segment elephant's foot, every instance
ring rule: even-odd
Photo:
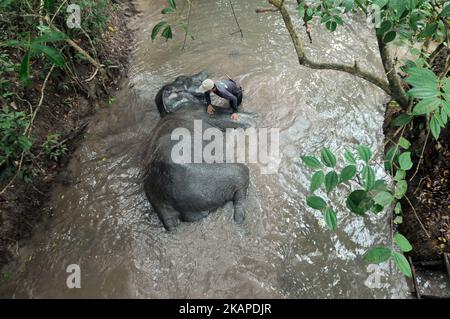
[[[237,224],[242,224],[244,222],[245,218],[245,209],[241,206],[235,206],[234,211],[234,219]]]
[[[180,215],[178,211],[177,211],[171,207],[164,206],[166,207],[158,207],[160,208],[155,207],[156,210],[158,215],[166,230],[171,231],[175,230],[176,227],[181,223],[180,219]]]
[[[234,219],[237,224],[241,224],[244,222],[245,218],[245,213],[244,202],[246,198],[246,189],[241,189],[235,193],[233,201],[234,205]]]

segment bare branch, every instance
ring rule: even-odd
[[[278,10],[277,8],[258,8],[254,11],[257,13],[275,12],[279,11]]]
[[[324,70],[334,70],[348,73],[361,78],[375,85],[380,88],[388,94],[392,96],[392,93],[388,82],[384,79],[378,77],[367,71],[361,70],[356,63],[352,65],[333,63],[320,63],[310,60],[306,55],[303,44],[293,24],[291,17],[284,4],[284,0],[269,0],[269,2],[277,8],[281,14],[284,21],[285,25],[288,30],[298,57],[300,64],[313,69]]]

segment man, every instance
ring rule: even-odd
[[[239,120],[238,107],[242,101],[242,89],[240,85],[236,82],[230,79],[228,80],[214,81],[210,79],[206,79],[200,87],[198,91],[204,94],[208,105],[207,111],[210,115],[214,114],[215,110],[211,103],[211,99],[210,94],[214,93],[220,97],[225,99],[229,101],[232,112],[231,119],[235,121]]]

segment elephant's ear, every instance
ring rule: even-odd
[[[157,107],[161,117],[162,117],[168,113],[164,105],[163,97],[163,93],[165,89],[165,86],[158,91],[158,92],[155,98],[155,103]]]

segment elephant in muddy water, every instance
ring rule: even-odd
[[[144,187],[145,193],[167,231],[175,229],[181,221],[188,222],[194,222],[205,217],[212,211],[232,200],[234,207],[234,221],[239,224],[245,220],[245,211],[244,204],[249,183],[249,168],[243,163],[224,163],[207,161],[202,157],[200,161],[195,160],[182,162],[173,159],[173,149],[179,142],[171,137],[174,130],[181,128],[192,135],[199,130],[197,125],[201,121],[200,135],[208,128],[214,128],[222,132],[229,128],[246,128],[253,126],[251,116],[240,112],[241,118],[238,122],[230,119],[231,109],[216,107],[216,115],[210,116],[206,111],[206,102],[203,94],[199,94],[195,91],[208,76],[203,72],[193,76],[180,76],[172,83],[164,86],[157,94],[155,99],[161,118],[152,132],[144,157]],[[194,146],[195,142],[191,142],[192,155],[195,151]],[[202,146],[208,144],[202,140]]]

